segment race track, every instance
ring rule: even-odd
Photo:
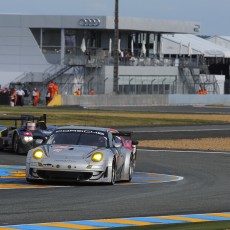
[[[229,196],[230,186],[229,182],[230,168],[230,152],[210,152],[155,150],[142,149],[138,151],[136,172],[142,172],[167,175],[174,175],[184,178],[180,180],[168,182],[152,183],[144,183],[121,186],[119,184],[114,186],[81,184],[58,184],[59,187],[47,186],[40,188],[0,189],[0,226],[7,225],[54,222],[116,218],[155,216],[164,215],[211,213],[230,212],[230,203]],[[230,137],[230,125],[215,125],[209,126],[180,126],[139,128],[135,127],[129,129],[134,132],[135,139],[161,139],[205,137]],[[0,165],[6,165],[25,166],[25,156],[21,155],[16,155],[8,151],[0,152]],[[222,108],[215,110],[219,113],[229,114],[229,109]],[[207,113],[207,109],[198,107],[195,111]],[[164,107],[168,112],[174,108]],[[179,107],[184,111],[187,107]]]
[[[93,219],[108,218],[114,218],[179,214],[205,213],[214,212],[225,212],[229,211],[230,204],[229,195],[230,186],[228,182],[230,173],[230,153],[220,153],[173,151],[145,150],[139,150],[136,171],[163,174],[176,175],[181,176],[185,179],[174,182],[145,184],[134,184],[126,186],[84,185],[65,185],[62,187],[23,189],[0,190],[0,201],[1,205],[0,214],[0,225],[22,224],[61,221]],[[0,152],[1,164],[6,164],[23,165],[25,161],[25,156],[15,155],[8,152]]]

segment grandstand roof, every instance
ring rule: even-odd
[[[173,52],[177,54],[189,54],[189,46],[192,51],[190,51],[190,54],[201,54],[205,56],[206,57],[219,57],[230,58],[230,49],[214,43],[205,39],[199,37],[195,35],[189,34],[175,34],[173,35],[162,35],[163,39],[164,45],[163,53],[167,53],[169,54]]]

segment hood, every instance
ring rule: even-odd
[[[91,155],[92,152],[97,151],[100,149],[94,146],[85,146],[67,145],[46,145],[42,147],[44,147],[45,151],[49,157],[57,159],[70,158],[75,158],[73,159],[80,158],[84,158],[90,155]],[[102,150],[101,147],[100,150]]]

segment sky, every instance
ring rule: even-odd
[[[147,18],[168,20],[191,21],[200,23],[201,27],[199,35],[207,35],[211,36],[216,35],[221,35],[230,36],[230,0],[119,0],[119,16]],[[89,15],[114,16],[114,12],[115,0],[0,0],[0,14],[19,14],[42,15]]]

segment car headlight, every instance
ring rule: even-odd
[[[100,162],[103,158],[103,153],[99,152],[97,152],[93,153],[93,155],[91,157],[92,161],[96,162]]]
[[[31,136],[24,136],[24,140],[27,142],[29,142],[33,140],[33,137]]]
[[[43,158],[44,154],[44,151],[40,149],[36,149],[38,150],[35,150],[33,154],[33,158],[38,159],[39,159]]]

